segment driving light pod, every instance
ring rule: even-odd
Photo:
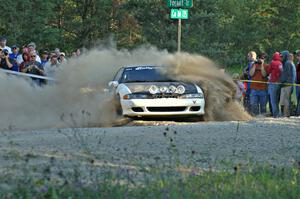
[[[172,85],[172,86],[169,87],[169,93],[175,93],[176,91],[176,87]]]
[[[169,88],[165,86],[161,86],[163,87],[159,87],[161,88],[159,89],[161,93],[167,93],[168,89]]]
[[[183,85],[179,85],[176,89],[176,93],[181,94],[183,94],[185,91],[185,87]]]
[[[159,88],[157,86],[153,85],[151,86],[150,86],[149,90],[150,94],[157,94],[159,92]]]

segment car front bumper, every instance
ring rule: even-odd
[[[205,101],[201,98],[184,99],[170,98],[160,98],[158,99],[139,99],[121,100],[121,104],[124,116],[136,117],[137,116],[174,116],[187,115],[191,116],[204,115]]]

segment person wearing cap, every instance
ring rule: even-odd
[[[41,63],[37,61],[36,62],[37,54],[35,52],[31,51],[29,55],[30,55],[30,61],[26,64],[22,70],[22,72],[35,75],[44,76],[44,69]],[[43,81],[40,79],[36,78],[32,78],[33,82],[40,86],[41,86]]]
[[[283,65],[283,69],[282,73],[280,77],[280,82],[282,86],[280,96],[280,100],[279,105],[283,107],[283,112],[280,108],[281,114],[281,115],[285,117],[289,117],[290,115],[291,102],[292,86],[293,88],[292,84],[294,84],[294,66],[295,68],[293,61],[293,54],[290,54],[288,50],[281,52],[282,59]]]
[[[11,60],[13,61],[13,66],[11,70],[14,71],[19,72],[19,65],[17,61],[18,56],[20,55],[18,46],[17,45],[13,45],[11,49],[12,49],[12,53],[9,55]]]
[[[0,47],[2,50],[5,49],[10,53],[8,54],[12,53],[11,48],[7,46],[6,45],[7,41],[6,37],[2,36],[1,38],[0,36]]]
[[[3,69],[7,70],[11,70],[11,69],[13,66],[12,61],[9,57],[9,53],[7,49],[2,49],[0,46],[0,68]]]
[[[67,62],[67,59],[65,57],[65,53],[63,52],[61,52],[59,57],[59,61],[62,65],[63,64]]]

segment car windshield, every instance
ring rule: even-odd
[[[121,79],[121,83],[140,82],[162,82],[175,81],[164,75],[161,71],[161,67],[143,66],[139,67],[133,67],[125,68]]]

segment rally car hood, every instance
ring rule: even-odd
[[[191,83],[177,82],[142,82],[138,82],[136,83],[124,83],[125,87],[126,85],[132,93],[139,93],[148,92],[150,87],[153,85],[160,87],[166,86],[167,87],[172,86],[172,85],[176,87],[180,85],[184,86],[185,88],[185,94],[197,93],[197,89],[195,85]]]

